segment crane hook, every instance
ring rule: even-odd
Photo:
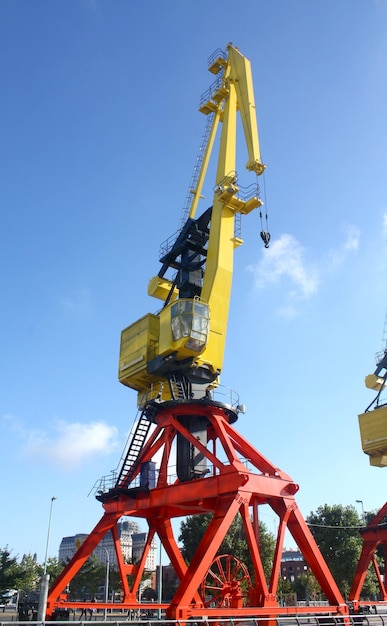
[[[268,231],[264,230],[263,229],[260,233],[261,238],[264,243],[265,247],[265,248],[269,248],[270,237],[270,233]]]

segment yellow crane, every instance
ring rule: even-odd
[[[384,350],[376,354],[376,368],[373,374],[366,375],[365,380],[366,387],[374,391],[376,395],[365,411],[358,416],[362,449],[369,457],[370,466],[387,467],[387,402],[380,397],[387,384],[387,342],[384,340]],[[361,598],[361,594],[372,563],[379,587],[378,599],[384,604],[387,600],[387,586],[382,572],[386,562],[380,562],[379,550],[381,546],[386,554],[387,544],[387,532],[385,524],[387,512],[387,501],[374,516],[367,515],[367,520],[363,512],[363,522],[366,522],[366,526],[360,530],[363,544],[349,596],[349,600],[355,612],[363,613],[372,611],[372,606],[376,609],[373,603],[367,605]]]
[[[209,68],[216,78],[200,105],[201,112],[208,116],[202,158],[193,178],[191,200],[181,230],[162,248],[160,273],[149,281],[148,294],[162,301],[160,312],[149,313],[122,331],[118,380],[137,391],[141,412],[117,473],[113,472],[110,480],[101,479],[96,498],[103,504],[104,514],[51,587],[47,600],[47,613],[52,616],[57,609],[74,607],[65,594],[73,578],[108,532],[112,534],[123,596],[116,609],[164,611],[167,619],[186,623],[190,618],[208,620],[262,618],[266,623],[290,614],[291,608],[279,606],[277,595],[281,574],[281,555],[287,530],[291,533],[330,604],[314,608],[318,614],[348,615],[347,607],[295,502],[298,485],[285,473],[267,459],[232,427],[242,407],[216,399],[215,392],[223,362],[233,269],[233,250],[243,242],[235,228],[238,216],[247,215],[262,205],[257,180],[266,167],[261,163],[250,63],[234,46],[228,45],[227,52],[219,51],[210,59]],[[180,582],[169,605],[158,603],[139,603],[139,593],[149,551],[157,535]],[[171,520],[210,512],[211,520],[189,564],[183,559]],[[140,559],[135,563],[125,563],[119,543],[118,522],[123,517],[144,518],[149,530]],[[278,518],[278,530],[271,572],[267,578],[262,562],[259,528],[259,508],[267,504]],[[251,555],[252,578],[236,555],[218,555],[226,535],[237,514],[242,521],[244,539]],[[247,169],[254,178],[253,192],[243,194],[236,170],[237,117],[240,113],[248,154]],[[220,136],[212,205],[197,216],[197,210],[218,128]],[[261,226],[261,237],[267,247],[270,239],[268,231]],[[310,611],[310,607],[293,607],[293,615]],[[109,609],[110,603],[99,603],[99,609]]]
[[[387,384],[387,347],[382,353],[377,355],[377,365],[374,373],[366,376],[365,381],[366,387],[377,392],[377,395],[364,412],[358,416],[362,447],[364,453],[369,456],[370,465],[381,467],[387,466],[387,404],[380,401],[382,392]]]
[[[149,313],[122,331],[118,374],[120,382],[138,392],[138,406],[142,407],[151,400],[163,401],[204,397],[217,385],[223,362],[233,270],[233,251],[244,242],[235,231],[235,219],[238,214],[246,215],[263,204],[260,198],[257,177],[263,173],[265,165],[261,162],[255,104],[250,62],[230,43],[226,52],[219,50],[209,59],[209,71],[217,77],[203,99],[199,110],[209,117],[208,132],[194,188],[190,189],[191,199],[187,218],[177,235],[165,243],[160,260],[162,267],[158,274],[149,281],[148,294],[164,302],[158,313]],[[241,117],[248,156],[246,167],[255,177],[252,191],[244,196],[239,189],[236,166],[237,112]],[[217,131],[221,124],[221,133],[212,205],[196,218],[196,214]],[[270,238],[268,231],[262,228],[261,236],[267,248]]]

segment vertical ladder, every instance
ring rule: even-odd
[[[122,465],[116,482],[115,487],[127,487],[130,483],[137,465],[137,460],[147,437],[151,423],[146,417],[143,410],[138,421],[133,435],[124,461]]]
[[[193,197],[193,193],[196,189],[205,154],[213,122],[214,114],[210,113],[207,117],[207,121],[200,145],[195,165],[193,171],[188,191],[186,198],[182,216],[180,222],[180,230],[184,225],[189,217]]]
[[[192,387],[189,381],[181,374],[173,373],[168,375],[168,379],[170,390],[171,395],[173,400],[187,400],[191,398],[192,392]]]

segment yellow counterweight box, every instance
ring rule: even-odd
[[[358,415],[362,447],[363,451],[369,456],[370,465],[382,467],[387,466],[387,406],[381,406],[371,411]]]
[[[149,313],[122,331],[121,336],[119,367],[118,377],[120,382],[129,387],[138,391],[142,390],[148,385],[158,379],[147,373],[147,362],[157,355],[159,335],[160,320],[159,316]]]

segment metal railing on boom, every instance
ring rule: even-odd
[[[206,150],[212,126],[213,123],[214,113],[210,113],[207,118],[207,122],[201,140],[194,168],[192,174],[180,221],[179,228],[179,232],[180,232],[187,220],[189,215],[193,199],[193,194],[196,189]]]

